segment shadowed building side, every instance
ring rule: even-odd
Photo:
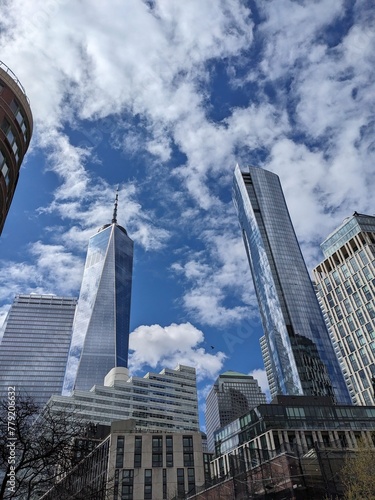
[[[18,79],[14,74],[4,63],[0,61],[0,235],[2,232],[4,225],[13,197],[17,184],[19,176],[19,172],[24,156],[28,148],[32,134],[33,124],[33,120],[30,105],[24,90]]]

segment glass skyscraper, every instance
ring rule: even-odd
[[[112,223],[104,225],[95,235],[90,238],[80,293],[74,323],[72,340],[64,383],[64,394],[70,394],[73,389],[89,390],[95,384],[102,384],[107,373],[114,367],[127,367],[128,361],[128,351],[133,259],[133,243],[124,228],[117,224],[117,195]]]
[[[3,400],[6,396],[8,386],[16,386],[16,391],[26,396],[30,396],[37,404],[44,405],[52,395],[61,394],[68,353],[72,335],[72,328],[77,299],[73,298],[50,295],[32,295],[17,295],[6,318],[3,328],[4,334],[0,346],[0,396]]]
[[[288,395],[328,395],[338,403],[351,404],[351,400],[314,291],[290,218],[278,176],[273,173],[260,168],[250,167],[243,173],[237,165],[234,175],[234,189],[233,196],[238,215],[258,301],[270,360],[278,393]]]

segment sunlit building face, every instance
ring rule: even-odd
[[[74,389],[88,390],[95,384],[102,384],[106,374],[114,367],[127,367],[128,361],[128,352],[133,256],[133,242],[127,234],[124,228],[113,222],[100,229],[98,233],[90,238],[82,282],[73,329],[73,334],[67,366],[64,384],[64,394],[68,394]]]
[[[293,395],[328,395],[338,402],[350,404],[351,400],[318,303],[290,218],[278,176],[261,168],[249,167],[243,173],[237,165],[235,170],[233,196],[238,215],[258,301],[273,376],[272,385],[278,394]]]

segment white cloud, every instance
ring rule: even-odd
[[[207,378],[212,379],[216,377],[222,368],[226,355],[220,351],[213,354],[207,353],[204,347],[204,334],[190,323],[178,324],[174,323],[165,327],[158,325],[147,326],[143,325],[138,327],[130,334],[129,345],[129,349],[133,351],[130,355],[129,366],[131,371],[140,371],[144,366],[173,368],[178,364],[196,367],[198,381]]]
[[[191,252],[180,261],[173,264],[171,268],[178,276],[182,276],[187,284],[183,299],[183,304],[186,310],[202,323],[223,328],[229,324],[238,322],[243,319],[252,315],[252,309],[250,305],[254,300],[254,295],[249,268],[242,240],[237,236],[223,218],[218,224],[222,223],[222,230],[220,231],[212,225],[212,229],[206,229],[200,234],[205,246],[205,251]],[[204,219],[203,226],[210,227],[212,220],[209,216]],[[227,302],[227,297],[237,298],[237,306]]]
[[[361,2],[352,5],[354,25],[341,40],[329,46],[327,27],[343,18],[346,6],[342,0],[321,0],[313,2],[282,1],[257,4],[262,20],[255,32],[250,10],[240,0],[201,0],[156,2],[152,8],[145,2],[112,0],[107,3],[65,0],[36,1],[15,0],[8,5],[7,16],[1,23],[5,33],[0,42],[2,57],[19,76],[29,95],[35,119],[34,148],[45,151],[49,169],[57,175],[59,182],[51,204],[43,208],[60,217],[61,223],[54,231],[52,246],[67,245],[69,251],[83,250],[91,231],[102,225],[102,216],[110,216],[113,187],[90,173],[92,163],[97,161],[95,150],[103,141],[137,155],[148,153],[155,161],[148,162],[146,177],[158,183],[153,202],[165,204],[166,193],[181,211],[181,221],[199,241],[201,250],[182,253],[173,268],[185,279],[188,288],[181,301],[202,323],[227,325],[248,315],[248,304],[254,304],[254,294],[249,286],[249,274],[243,244],[231,227],[237,223],[234,213],[221,200],[221,187],[229,192],[232,172],[237,158],[243,164],[255,162],[280,174],[294,224],[310,266],[319,258],[317,243],[354,210],[371,213],[374,187],[373,164],[373,61],[375,32]],[[150,250],[159,250],[167,245],[175,229],[175,219],[163,222],[141,204],[143,186],[132,184],[120,188],[120,198],[126,202],[126,211],[119,217],[137,243]],[[233,71],[231,90],[250,83],[252,92],[231,110],[229,99],[225,118],[219,121],[210,118],[213,73],[209,66],[216,60]],[[15,281],[5,280],[12,292],[29,277],[37,288],[40,274],[30,264],[10,263],[10,273]],[[84,133],[86,148],[73,146],[64,130],[66,125]],[[50,245],[45,245],[46,259],[35,255],[45,276],[52,276],[48,265],[41,266],[49,257]],[[259,49],[254,59],[247,59],[256,35]],[[183,160],[160,166],[172,158],[176,147]],[[179,191],[171,192],[170,168],[174,184],[180,181]],[[18,276],[25,268],[25,279]]]

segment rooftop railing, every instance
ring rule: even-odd
[[[27,100],[28,104],[29,103],[29,99],[28,98],[25,90],[23,86],[18,78],[15,74],[4,62],[0,60],[0,68],[4,70],[15,82],[18,86],[24,95]]]

